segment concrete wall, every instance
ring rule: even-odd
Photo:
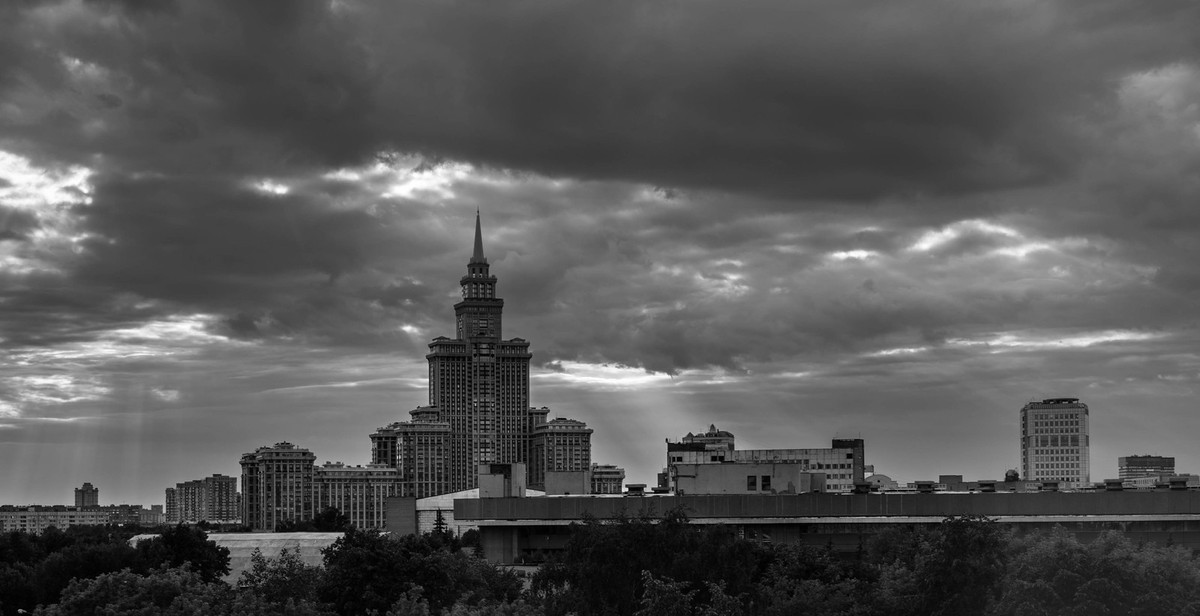
[[[482,464],[478,466],[478,475],[479,497],[484,498],[511,497],[526,497],[526,465],[522,463],[513,463],[511,464]]]
[[[549,495],[585,495],[591,493],[590,478],[588,471],[548,471],[545,474],[545,492]]]
[[[402,535],[415,534],[418,530],[416,506],[417,499],[413,497],[389,497],[385,502],[385,530],[393,534]]]
[[[774,543],[828,546],[840,551],[854,551],[865,545],[874,534],[889,528],[938,525],[947,515],[986,515],[1021,533],[1062,527],[1086,542],[1107,531],[1119,531],[1133,540],[1200,549],[1200,490],[1166,490],[1152,492],[913,494],[836,495],[832,494],[768,495],[653,496],[612,498],[586,497],[455,501],[456,517],[478,522],[486,558],[499,563],[537,563],[563,547],[571,532],[569,523],[580,519],[585,512],[603,520],[619,513],[629,516],[660,516],[671,508],[682,507],[694,523],[722,523],[748,539]]]
[[[580,520],[585,511],[599,518],[607,518],[619,512],[636,515],[643,510],[658,514],[682,506],[692,519],[715,518],[888,516],[931,516],[968,515],[1009,516],[1200,515],[1200,490],[1163,491],[1001,493],[886,493],[861,495],[829,494],[763,495],[758,494],[624,497],[593,497],[454,500],[455,517],[460,520]]]

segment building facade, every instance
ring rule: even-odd
[[[795,464],[798,471],[805,473],[822,473],[825,477],[824,492],[843,493],[853,490],[855,482],[863,482],[865,478],[865,447],[863,439],[833,439],[830,448],[776,449],[762,449],[740,450],[734,448],[734,435],[710,425],[710,430],[701,435],[690,434],[677,443],[667,442],[667,464],[663,475],[671,492],[678,489],[678,465],[713,464],[760,464],[764,463]]]
[[[179,483],[173,488],[166,488],[166,522],[173,524],[183,523],[192,524],[202,521],[217,524],[236,524],[242,521],[240,495],[237,489],[237,478],[218,474],[206,478]]]
[[[613,465],[604,465],[593,463],[591,467],[590,480],[592,494],[621,494],[623,491],[623,486],[626,474],[624,469]]]
[[[99,506],[98,488],[95,488],[90,482],[86,482],[79,488],[75,488],[74,495],[75,507],[95,507]]]
[[[446,456],[447,492],[471,489],[477,486],[477,469],[480,465],[498,463],[524,463],[528,462],[531,431],[536,421],[529,406],[529,342],[520,338],[502,339],[503,300],[496,296],[496,277],[490,274],[488,261],[484,255],[480,220],[477,213],[473,254],[468,263],[466,275],[460,279],[462,300],[454,305],[456,330],[454,339],[442,336],[429,343],[429,405],[438,409],[436,420],[449,425]]]
[[[1029,403],[1022,407],[1020,416],[1021,430],[1021,479],[1028,481],[1057,481],[1063,489],[1075,489],[1091,485],[1090,473],[1089,410],[1086,404],[1080,402],[1078,398],[1052,398]]]
[[[38,534],[51,527],[62,529],[72,526],[105,525],[132,525],[151,526],[163,523],[162,507],[157,505],[147,509],[139,505],[123,504],[119,505],[74,507],[60,505],[0,506],[0,532],[19,531]]]
[[[826,477],[822,472],[812,473],[802,470],[802,465],[795,463],[752,462],[730,464],[676,464],[676,495],[755,494],[795,494],[825,491]]]
[[[1149,455],[1135,455],[1118,457],[1118,475],[1121,480],[1126,480],[1145,477],[1154,477],[1175,474],[1175,457]]]
[[[547,474],[557,472],[586,473],[591,471],[591,448],[590,439],[593,432],[584,422],[565,418],[556,418],[550,421],[537,425],[534,429],[529,442],[530,453],[529,457],[528,484],[531,488],[542,490],[546,488]],[[586,493],[590,488],[590,484],[575,493]]]
[[[846,555],[856,554],[878,533],[937,527],[949,516],[982,515],[994,518],[1001,528],[1011,528],[1020,533],[1061,528],[1087,542],[1106,531],[1118,531],[1133,541],[1200,549],[1200,490],[1161,489],[1149,494],[1131,490],[1099,490],[1047,493],[987,493],[793,494],[651,495],[618,498],[593,496],[546,498],[505,498],[455,499],[453,516],[458,523],[477,525],[485,559],[502,564],[543,563],[565,548],[572,535],[571,525],[590,519],[604,519],[619,515],[659,517],[677,507],[687,512],[690,525],[720,524],[740,536],[781,545],[805,545]]]
[[[242,500],[241,515],[243,523],[254,530],[273,530],[282,522],[300,522],[310,520],[315,516],[314,487],[314,467],[316,456],[310,451],[287,442],[281,442],[271,446],[259,447],[256,451],[244,454],[240,461],[242,472]]]
[[[365,466],[348,466],[341,463],[327,463],[316,468],[314,473],[315,509],[319,512],[331,507],[338,509],[350,523],[360,529],[383,528],[385,524],[386,499],[400,494],[402,482],[398,469],[390,465],[376,464]]]
[[[381,428],[371,435],[372,445],[372,464],[390,466],[398,470],[399,495],[421,498],[450,492],[449,484],[450,423],[438,420],[440,413],[438,407],[426,406],[409,411],[413,420],[406,422],[397,422]]]

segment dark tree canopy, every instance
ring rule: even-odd
[[[164,532],[158,537],[138,542],[137,549],[139,556],[147,568],[162,567],[179,567],[187,564],[206,582],[216,581],[229,572],[229,550],[207,539],[207,534],[201,529],[182,525],[178,525]]]

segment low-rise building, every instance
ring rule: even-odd
[[[668,489],[677,490],[677,465],[722,464],[797,464],[800,472],[824,474],[826,483],[823,492],[845,493],[853,490],[855,483],[864,481],[865,457],[864,439],[833,439],[831,448],[781,449],[754,449],[744,450],[734,449],[734,436],[711,425],[709,431],[700,436],[690,434],[677,443],[667,442],[667,465],[664,471]]]
[[[824,473],[808,473],[798,463],[749,462],[732,464],[676,464],[676,495],[733,494],[793,494],[825,491],[826,479]]]
[[[36,505],[16,506],[8,505],[0,506],[0,532],[10,532],[17,531],[38,534],[50,527],[65,528],[72,526],[117,525],[135,525],[148,526],[162,523],[162,510],[160,505],[153,509],[147,509],[139,505],[120,504],[120,505],[77,507],[62,505]]]
[[[626,474],[625,469],[614,465],[593,463],[591,467],[591,474],[590,481],[592,494],[619,494],[623,493],[623,487]]]
[[[1152,477],[1175,474],[1175,457],[1148,455],[1135,455],[1133,456],[1122,456],[1118,458],[1118,477],[1122,480],[1130,480],[1135,478]]]

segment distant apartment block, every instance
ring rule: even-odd
[[[763,449],[741,450],[735,449],[734,435],[710,425],[709,430],[701,434],[689,434],[676,443],[667,442],[667,464],[664,474],[672,491],[678,490],[679,465],[722,464],[793,464],[795,472],[824,474],[825,480],[823,492],[848,492],[852,490],[855,482],[864,480],[865,448],[863,439],[833,439],[831,448],[791,449]],[[757,487],[754,492],[761,492]]]
[[[1175,458],[1171,457],[1151,455],[1135,455],[1118,457],[1118,475],[1121,480],[1126,480],[1144,477],[1150,477],[1175,474]]]
[[[1070,489],[1090,486],[1090,453],[1089,432],[1090,424],[1088,407],[1077,398],[1053,398],[1026,404],[1021,410],[1021,443],[1020,448],[1022,464],[1021,478],[1027,481],[1057,481],[1062,488]]]
[[[79,508],[84,507],[94,507],[99,506],[99,490],[90,483],[86,482],[79,488],[75,488],[74,495],[75,507]]]
[[[360,529],[383,528],[385,524],[386,498],[400,495],[402,484],[398,470],[391,466],[379,464],[364,466],[349,466],[339,463],[327,463],[316,468],[314,473],[315,507],[318,513],[329,507],[336,508],[347,517],[349,522]]]
[[[61,505],[0,506],[0,532],[8,532],[21,531],[36,534],[43,532],[49,527],[62,528],[73,526],[102,525],[135,525],[150,526],[163,523],[163,515],[161,505],[147,509],[139,505],[120,505],[76,507]]]
[[[613,465],[592,463],[590,477],[591,494],[622,494],[626,474],[624,469]]]
[[[314,497],[314,465],[316,457],[312,452],[288,442],[280,442],[272,446],[259,447],[253,452],[244,454],[240,461],[242,472],[242,521],[252,529],[273,531],[282,522],[301,522],[313,519],[316,512]]]
[[[584,474],[591,470],[591,450],[590,439],[593,432],[584,422],[565,418],[555,418],[534,427],[529,446],[528,484],[531,489],[545,490],[549,473],[578,473],[582,481],[586,481]],[[579,485],[574,493],[585,493],[590,489],[590,485]]]
[[[192,524],[202,521],[217,524],[229,524],[242,523],[240,496],[237,489],[237,478],[216,474],[210,477],[178,483],[175,487],[166,489],[166,521],[171,524],[185,523]]]

